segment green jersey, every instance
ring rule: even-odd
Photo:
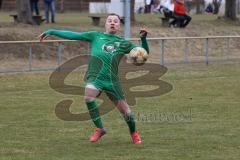
[[[133,48],[138,46],[128,41],[115,35],[103,33],[101,32],[92,31],[88,32],[75,32],[59,30],[50,30],[44,33],[46,34],[53,35],[66,39],[77,40],[88,41],[91,45],[91,57],[88,64],[88,69],[86,77],[88,82],[92,82],[98,80],[98,81],[111,82],[117,82],[118,80],[118,66],[121,59],[124,55],[129,53]],[[142,38],[142,45],[147,51],[148,52],[149,51],[147,43],[146,38]]]

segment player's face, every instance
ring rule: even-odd
[[[111,15],[107,17],[105,25],[106,33],[112,34],[116,34],[120,29],[120,21],[118,17],[119,16],[113,15]]]

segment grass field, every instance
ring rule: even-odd
[[[20,160],[39,159],[54,160],[95,159],[119,159],[123,160],[132,159],[153,159],[186,160],[190,159],[209,160],[225,160],[227,159],[238,160],[240,156],[240,138],[239,134],[240,112],[240,75],[239,64],[216,64],[207,66],[203,65],[192,65],[173,67],[169,68],[168,72],[161,78],[172,84],[174,89],[166,95],[146,98],[137,98],[137,104],[131,108],[135,113],[137,120],[137,126],[142,137],[143,141],[142,145],[136,146],[131,142],[127,127],[116,109],[102,117],[105,125],[108,130],[108,134],[102,138],[99,143],[93,144],[88,141],[89,136],[93,130],[93,126],[91,121],[78,122],[80,121],[70,122],[64,121],[57,118],[54,112],[55,106],[60,100],[67,99],[74,99],[75,103],[71,110],[75,113],[86,111],[86,108],[83,102],[83,97],[79,96],[64,95],[56,92],[51,89],[48,84],[50,73],[33,73],[11,74],[0,75],[1,90],[0,99],[0,160]],[[79,73],[73,73],[68,77],[67,82],[78,86],[83,76]],[[163,116],[160,118],[152,118],[159,115]]]
[[[91,121],[64,121],[58,118],[55,113],[55,107],[58,102],[65,99],[75,100],[70,112],[77,114],[87,111],[82,96],[65,95],[54,91],[49,84],[49,78],[52,72],[39,72],[11,74],[0,74],[0,160],[72,160],[87,159],[91,160],[102,159],[115,159],[126,160],[130,159],[173,160],[238,160],[240,156],[240,126],[240,84],[240,62],[234,57],[236,63],[227,64],[217,61],[208,65],[198,64],[169,65],[168,72],[160,78],[173,85],[173,90],[165,95],[152,97],[138,98],[136,105],[131,107],[135,114],[137,122],[137,127],[144,143],[138,146],[132,144],[127,126],[116,109],[103,116],[104,125],[108,130],[107,135],[103,137],[99,143],[93,144],[88,141],[94,127]],[[162,27],[158,15],[142,14],[136,16],[136,23],[132,25],[132,37],[137,37],[140,25],[145,25],[150,31],[149,37],[164,37],[205,36],[240,35],[239,22],[232,22],[223,20],[211,15],[193,15],[193,20],[186,29],[179,29]],[[69,12],[62,14],[57,13],[57,24],[43,24],[39,26],[32,26],[20,24],[14,24],[9,12],[0,12],[0,40],[35,40],[40,33],[50,28],[59,29],[67,29],[77,31],[94,30],[103,31],[103,20],[98,28],[92,25],[87,13]],[[23,46],[13,46],[1,45],[0,69],[6,69],[28,67],[27,56],[24,58],[20,56],[29,51]],[[166,44],[166,58],[178,60],[182,58],[183,47],[181,43],[175,41]],[[210,44],[209,56],[218,56],[224,60],[226,49],[226,42],[212,40]],[[34,60],[33,67],[39,67],[56,64],[56,60],[49,58],[48,54],[41,57],[33,56]],[[75,71],[66,79],[66,83],[78,86],[83,84],[83,74]],[[190,45],[194,48],[189,50],[189,55],[202,56],[201,42],[190,41]],[[150,44],[151,54],[156,61],[160,63],[159,56],[160,45],[152,40]],[[230,42],[229,55],[239,56],[239,41],[233,38]],[[65,51],[64,60],[79,54],[79,46],[73,46],[72,52]],[[40,48],[33,48],[33,55],[42,54],[44,50],[49,54],[50,48],[39,44]]]

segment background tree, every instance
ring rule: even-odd
[[[16,2],[17,8],[17,13],[18,17],[17,20],[19,23],[32,24],[33,24],[32,13],[31,14],[30,1],[28,0],[17,0],[17,4]]]
[[[240,14],[240,0],[237,0],[236,4],[237,2],[237,14]]]
[[[0,0],[0,10],[2,6],[2,0]]]
[[[192,0],[185,0],[185,1],[186,10],[189,14],[192,8]],[[171,0],[171,2],[172,2],[172,1]]]
[[[236,9],[236,0],[226,0],[225,3],[225,18],[227,18],[233,20],[237,20]]]
[[[204,0],[195,0],[196,10],[196,14],[201,14],[203,10],[201,8],[204,6],[205,2]]]
[[[237,2],[237,14],[240,14],[240,0],[237,0],[236,4]]]
[[[220,6],[221,6],[221,1],[223,0],[213,0],[213,3],[212,1],[214,8],[213,14],[218,14]]]
[[[135,22],[135,14],[134,10],[135,4],[135,0],[131,0],[131,22]]]
[[[64,11],[64,0],[61,0],[60,3],[60,12],[63,13]]]

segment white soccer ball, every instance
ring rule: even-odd
[[[147,51],[144,48],[140,47],[136,47],[134,48],[129,52],[128,56],[128,60],[135,65],[139,66],[145,64],[146,60],[147,62],[148,55]]]

